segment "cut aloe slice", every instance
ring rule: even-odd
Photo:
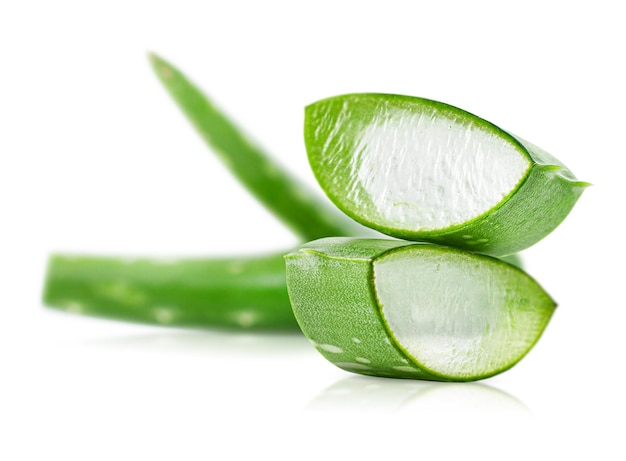
[[[539,148],[466,111],[428,99],[386,94],[352,94],[326,99],[306,107],[305,138],[310,163],[319,183],[333,202],[349,216],[365,225],[394,237],[440,243],[498,256],[510,254],[531,246],[552,231],[564,219],[588,184],[577,180],[565,166]]]
[[[286,256],[288,290],[295,316],[303,332],[325,357],[340,368],[353,372],[368,375],[448,381],[470,381],[492,376],[513,366],[533,347],[545,328],[555,308],[555,303],[536,282],[521,270],[495,258],[437,245],[373,239],[327,238],[306,244]]]

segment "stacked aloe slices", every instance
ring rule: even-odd
[[[304,333],[326,358],[345,370],[372,375],[451,381],[468,381],[492,376],[513,366],[529,351],[543,333],[556,305],[535,281],[519,269],[496,258],[527,248],[552,231],[568,214],[587,184],[576,180],[570,171],[546,152],[476,116],[455,107],[427,99],[385,94],[354,94],[325,99],[306,108],[305,139],[311,166],[322,188],[339,208],[357,221],[390,236],[415,241],[332,238],[314,241],[287,255],[287,282],[294,313]]]
[[[287,254],[285,269],[282,253],[261,256],[172,260],[121,258],[59,254],[50,256],[43,299],[49,306],[76,313],[166,325],[268,329],[301,329],[321,353],[344,370],[372,375],[462,382],[487,377],[511,367],[533,347],[551,317],[555,304],[535,281],[505,260],[518,264],[513,253],[533,244],[559,225],[588,184],[577,181],[568,169],[544,151],[463,110],[433,101],[402,96],[371,94],[338,96],[307,107],[305,137],[311,167],[324,191],[345,214],[367,227],[357,224],[293,178],[244,135],[180,71],[156,55],[150,57],[157,76],[201,136],[243,185],[304,241],[319,239]],[[368,227],[393,237],[417,241],[355,238],[374,234]]]
[[[284,251],[268,255],[219,259],[212,258],[182,259],[128,258],[57,254],[49,257],[43,300],[46,305],[69,312],[116,319],[164,325],[200,327],[221,327],[241,329],[298,330],[287,294]],[[211,149],[251,193],[304,241],[335,235],[351,236],[372,233],[346,216],[287,172],[243,133],[184,75],[172,65],[156,55],[150,55],[153,69],[168,92]]]

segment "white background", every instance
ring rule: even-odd
[[[4,460],[183,459],[327,459],[394,456],[430,459],[564,459],[578,454],[584,459],[624,459],[624,260],[622,215],[624,211],[624,25],[618,2],[345,2],[25,1],[0,1],[0,458]],[[245,193],[196,135],[155,79],[145,56],[152,49],[178,65],[275,157],[313,186],[302,141],[303,106],[326,96],[359,91],[393,92],[437,99],[467,109],[541,146],[567,164],[579,178],[593,183],[560,228],[525,253],[526,268],[560,304],[541,341],[518,366],[499,376],[476,384],[439,384],[356,377],[329,365],[301,336],[261,335],[166,329],[78,317],[47,310],[39,302],[46,258],[51,251],[149,255],[239,254],[291,248],[298,241]]]

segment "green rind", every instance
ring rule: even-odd
[[[469,381],[481,379],[500,373],[513,366],[529,351],[541,335],[556,305],[536,283],[522,271],[506,263],[491,257],[467,253],[457,249],[432,245],[388,240],[328,238],[306,244],[286,256],[288,290],[296,319],[305,335],[325,358],[344,370],[361,374],[388,377],[449,381]],[[469,376],[447,376],[429,369],[414,358],[397,342],[382,313],[375,289],[373,266],[375,261],[392,252],[419,246],[436,248],[441,251],[463,253],[501,265],[503,270],[516,272],[529,281],[546,299],[545,308],[546,316],[542,319],[543,325],[531,346],[515,360],[490,372]]]
[[[335,205],[358,222],[388,235],[403,239],[439,243],[495,256],[505,256],[522,250],[541,240],[559,225],[571,210],[588,184],[577,180],[567,168],[547,153],[485,120],[461,109],[442,103],[422,98],[384,94],[351,94],[324,99],[307,107],[305,115],[305,140],[310,164],[320,185]],[[417,111],[420,106],[434,108],[441,114],[481,128],[504,139],[529,160],[530,165],[523,178],[513,190],[490,210],[466,222],[438,230],[398,229],[365,217],[358,204],[347,202],[345,186],[348,175],[346,168],[357,135],[376,116],[392,107],[400,107]],[[366,202],[366,197],[360,197],[361,201]]]
[[[151,54],[150,59],[156,74],[173,99],[207,144],[246,188],[277,217],[305,241],[328,236],[366,235],[368,231],[341,213],[292,176],[241,132],[239,128],[220,111],[209,100],[181,71],[157,55]]]
[[[286,256],[288,290],[295,316],[304,334],[324,357],[337,366],[347,371],[367,375],[432,380],[438,379],[412,363],[390,338],[375,300],[372,282],[372,261],[375,257],[408,242],[385,240],[372,240],[362,241],[351,239],[328,238],[306,244]]]
[[[218,259],[188,259],[172,260],[113,258],[61,255],[52,255],[49,259],[43,297],[44,304],[60,310],[93,316],[160,325],[208,328],[224,328],[266,330],[297,330],[286,287],[283,254],[257,257]]]

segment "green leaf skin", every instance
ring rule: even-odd
[[[277,217],[305,241],[328,236],[340,236],[367,235],[369,231],[348,218],[299,181],[293,177],[242,133],[240,129],[219,110],[213,104],[181,71],[157,55],[151,53],[150,58],[154,71],[170,95],[207,144],[246,188]]]
[[[265,329],[298,329],[287,296],[283,256],[278,254],[265,257],[181,260],[167,263],[158,260],[54,255],[50,256],[44,290],[44,304],[66,311],[108,318],[164,325]],[[332,235],[363,235],[370,231],[348,218],[288,174],[265,153],[257,147],[176,68],[158,56],[151,53],[150,59],[155,72],[166,89],[203,138],[241,182],[263,203],[299,235],[307,240]]]
[[[116,258],[60,255],[53,255],[49,257],[43,300],[48,306],[69,312],[158,325],[265,330],[298,330],[287,295],[283,254],[266,256],[219,259],[189,259],[171,260]]]
[[[531,349],[541,335],[555,309],[555,303],[535,281],[519,269],[495,258],[428,243],[414,243],[394,240],[327,238],[305,244],[286,256],[288,290],[295,316],[303,332],[324,357],[346,371],[375,376],[446,381],[472,381],[492,376],[512,367]],[[390,300],[397,295],[399,302],[409,305],[410,314],[398,324],[390,313],[396,306]],[[409,352],[410,348],[399,330],[408,328],[410,335],[414,331],[424,332],[416,339],[424,342],[417,351]],[[465,340],[473,341],[467,352],[456,350]],[[402,263],[401,270],[394,269],[397,259]],[[429,344],[435,344],[443,350],[430,348]],[[389,279],[389,266],[394,277]],[[394,322],[401,328],[393,329]]]
[[[570,211],[588,184],[577,180],[565,166],[537,147],[468,112],[446,104],[422,98],[383,94],[350,94],[322,100],[307,107],[305,115],[305,140],[310,164],[320,185],[334,203],[349,216],[367,226],[394,237],[410,240],[438,243],[495,256],[510,255],[536,243],[558,226]],[[430,146],[433,136],[440,136],[433,141],[441,143],[448,132],[437,131],[428,125],[434,120],[438,121],[440,128],[448,123],[450,132],[469,133],[468,137],[479,136],[495,143],[487,147],[477,141],[478,148],[499,152],[498,147],[505,146],[508,152],[515,152],[528,165],[522,177],[510,191],[488,210],[461,222],[452,222],[442,227],[418,228],[391,223],[376,207],[375,202],[400,190],[415,190],[411,184],[389,180],[384,189],[371,197],[355,178],[356,172],[368,177],[378,174],[391,165],[367,166],[367,171],[363,170],[362,156],[365,148],[378,152],[374,158],[383,162],[398,157],[419,177],[420,159],[411,157],[412,153],[407,153],[417,138],[425,146]],[[405,206],[406,215],[413,219],[423,213],[423,194],[416,191],[407,202],[394,202],[392,206]],[[441,165],[437,164],[435,174],[455,167],[457,146],[448,153],[452,160],[444,156]],[[377,143],[364,136],[371,127],[378,127],[390,140]],[[454,200],[445,181],[435,178],[439,183],[429,189],[422,184],[422,190],[431,191],[438,186],[442,194],[448,193]],[[416,121],[423,115],[423,126],[412,128],[407,119],[414,116]],[[496,171],[485,182],[494,182],[503,176]],[[471,187],[483,187],[482,182]]]

